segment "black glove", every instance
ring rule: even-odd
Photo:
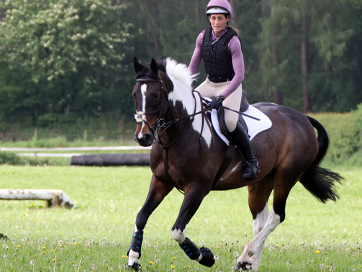
[[[222,96],[218,96],[214,99],[216,100],[212,100],[209,105],[209,107],[216,109],[217,109],[221,106],[223,101],[224,101],[224,97]]]

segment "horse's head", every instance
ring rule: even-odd
[[[168,98],[168,94],[173,88],[172,82],[166,74],[166,73],[160,70],[155,60],[153,58],[149,67],[146,67],[140,63],[135,57],[134,59],[134,68],[137,75],[137,81],[132,93],[135,101],[136,111],[135,118],[137,122],[137,128],[134,135],[134,140],[142,146],[149,146],[153,144],[155,130],[159,124],[163,122],[163,119],[167,113],[169,103]]]

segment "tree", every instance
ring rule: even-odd
[[[1,61],[7,63],[9,68],[18,71],[23,71],[25,78],[36,90],[33,95],[38,97],[38,109],[37,117],[54,113],[67,113],[74,112],[80,115],[97,116],[106,106],[104,102],[107,98],[107,91],[115,88],[117,75],[123,71],[120,63],[124,57],[123,45],[129,37],[128,29],[129,25],[121,19],[126,6],[112,3],[108,1],[82,0],[62,0],[24,1],[17,0],[3,2],[0,7],[6,10],[6,16],[1,23],[0,32],[0,51]]]
[[[314,111],[348,111],[356,107],[356,105],[362,101],[362,71],[361,67],[362,47],[362,40],[361,36],[362,26],[362,5],[360,1],[348,0],[323,0],[315,3],[316,14],[312,19],[312,23],[314,27],[312,40],[315,47],[316,53],[311,72],[310,88],[311,98],[313,102]]]
[[[347,65],[352,62],[358,63],[355,56],[360,56],[360,21],[357,16],[358,12],[353,9],[349,0],[323,0],[319,1],[301,0],[294,1],[288,0],[269,0],[270,16],[262,20],[263,29],[259,35],[258,48],[260,52],[264,94],[269,96],[274,93],[274,101],[279,104],[283,103],[306,112],[323,109],[343,111],[356,106],[356,101],[361,101],[362,96],[357,87],[360,81],[361,70],[357,66],[353,69]],[[349,52],[353,52],[354,58],[347,61]],[[265,9],[266,3],[261,6]],[[348,45],[352,50],[348,51]],[[357,42],[352,43],[352,39]],[[300,94],[296,94],[300,89]],[[354,99],[350,99],[353,95]]]
[[[260,21],[262,16],[261,12],[261,1],[247,0],[235,1],[235,13],[234,11],[235,23],[231,25],[235,27],[240,31],[240,38],[242,45],[242,50],[244,58],[245,70],[245,77],[243,83],[243,87],[247,92],[247,96],[250,103],[261,101],[265,99],[261,91],[260,79],[261,75],[259,64],[260,58],[259,51],[255,45],[258,40],[258,34],[262,29],[261,23]]]
[[[204,10],[209,0],[136,0],[132,1],[122,0],[101,1],[91,0],[41,0],[35,1],[11,0],[0,0],[0,117],[10,121],[14,118],[29,121],[23,116],[30,116],[33,125],[48,124],[54,122],[99,116],[130,120],[134,109],[131,92],[134,85],[133,56],[147,62],[152,58],[170,57],[188,65],[194,48],[197,35],[208,26]],[[243,87],[247,90],[249,102],[271,101],[287,105],[302,111],[349,111],[362,101],[362,2],[358,0],[322,0],[318,1],[304,0],[230,0],[234,15],[230,24],[240,30],[246,71]],[[199,79],[203,80],[205,75],[201,66]]]
[[[308,4],[308,0],[301,0],[301,50],[300,48],[301,54],[301,65],[302,83],[303,105],[303,112],[306,113],[310,112],[311,108],[310,106],[310,102],[308,92],[308,73],[309,75],[308,66],[308,54],[307,50],[308,46],[308,25],[307,20]]]
[[[297,61],[300,50],[299,32],[296,30],[297,26],[292,7],[286,3],[289,0],[270,0],[268,4],[270,8],[270,13],[266,11],[265,2],[262,6],[263,13],[271,16],[267,16],[262,19],[262,29],[258,36],[259,40],[255,47],[259,50],[260,58],[260,66],[262,81],[262,86],[264,97],[268,100],[272,100],[278,104],[284,104],[300,109],[300,96],[296,92],[300,83],[300,70],[296,67],[300,66],[300,61]]]

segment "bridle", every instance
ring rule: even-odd
[[[161,96],[160,97],[160,103],[158,109],[153,111],[147,112],[138,111],[134,116],[137,123],[138,122],[144,122],[149,128],[152,133],[153,137],[155,138],[154,134],[157,131],[162,127],[164,126],[164,120],[163,118],[166,114],[168,110],[168,100],[167,96],[168,96],[167,92],[164,87],[163,82],[161,79],[144,78],[140,78],[135,80],[138,82],[156,82],[160,83]],[[158,114],[156,123],[154,127],[151,127],[146,120],[146,115],[150,115],[152,114]]]
[[[160,138],[163,133],[170,127],[180,121],[189,117],[190,121],[189,127],[193,122],[195,115],[204,114],[211,109],[209,108],[202,108],[200,111],[196,112],[197,103],[195,102],[194,113],[180,118],[177,118],[167,122],[164,121],[164,117],[167,113],[169,105],[168,102],[168,94],[164,86],[162,80],[159,75],[159,79],[155,79],[147,77],[144,77],[136,79],[137,82],[159,82],[160,84],[161,95],[160,100],[160,104],[157,110],[146,112],[139,111],[135,114],[135,118],[136,122],[144,122],[148,127],[152,133],[154,140],[161,144],[163,148],[169,147],[171,145],[181,137],[183,136],[185,131],[174,140],[170,143],[166,144],[163,143]],[[151,127],[146,120],[146,115],[150,115],[152,114],[158,114],[155,125],[154,127]],[[197,92],[200,98],[201,105],[203,105],[201,95],[197,91],[193,91],[192,95],[193,94],[195,101],[196,99],[194,92]],[[202,118],[202,131],[204,126],[204,120],[208,118]],[[156,139],[155,134],[157,132],[157,139]],[[211,126],[208,124],[209,128]],[[162,129],[162,132],[159,131]],[[201,139],[201,133],[200,136]]]
[[[164,121],[164,117],[167,113],[169,105],[168,102],[168,94],[164,87],[162,79],[159,76],[159,79],[145,78],[139,78],[135,80],[138,82],[160,82],[160,88],[161,92],[160,103],[158,109],[150,112],[145,112],[139,111],[135,114],[135,118],[137,122],[144,122],[149,128],[152,133],[153,139],[162,146],[163,152],[163,158],[165,169],[166,175],[170,178],[169,174],[168,159],[166,149],[178,140],[185,135],[188,129],[186,129],[175,139],[169,143],[166,144],[161,141],[161,136],[168,128],[177,123],[181,120],[188,118],[191,120],[187,127],[190,127],[194,120],[195,115],[199,114],[203,114],[202,122],[202,126],[199,141],[201,147],[201,137],[204,126],[204,119],[212,132],[211,125],[209,120],[205,118],[206,112],[211,109],[207,107],[202,108],[200,111],[196,112],[196,105],[197,107],[196,98],[194,92],[198,93],[200,100],[201,107],[203,107],[202,98],[200,94],[196,91],[192,92],[195,102],[194,113],[180,118],[177,118],[167,122]],[[154,127],[151,127],[146,120],[145,116],[151,114],[158,114],[155,125]],[[180,193],[184,194],[180,188],[176,187]],[[155,134],[157,131],[157,140]]]

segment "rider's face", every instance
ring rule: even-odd
[[[226,26],[226,24],[229,20],[229,18],[224,15],[226,14],[212,14],[209,16],[209,20],[211,24],[213,30],[216,35],[220,35],[225,28]]]

